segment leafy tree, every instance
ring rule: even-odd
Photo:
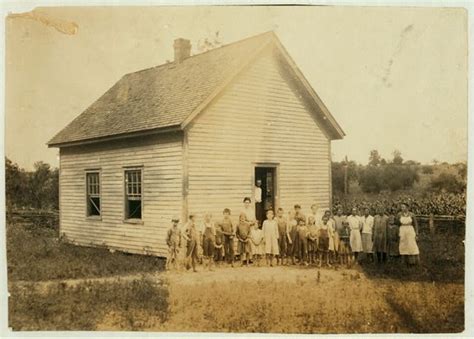
[[[383,159],[381,157],[378,151],[376,150],[372,150],[370,153],[369,159],[369,163],[367,163],[371,166],[376,166],[380,165]]]
[[[35,171],[31,174],[30,179],[29,186],[30,192],[32,199],[32,207],[41,209],[46,204],[49,187],[47,187],[51,185],[50,181],[51,171],[50,165],[40,161],[34,164]]]
[[[403,160],[401,152],[399,150],[395,150],[392,154],[393,156],[393,160],[391,161],[395,164],[399,165],[403,164]]]
[[[7,210],[15,207],[24,205],[27,201],[27,196],[28,178],[27,173],[16,164],[9,159],[5,157],[5,182],[6,200]]]
[[[359,184],[362,190],[367,193],[378,193],[382,190],[384,185],[383,178],[383,170],[379,167],[371,166],[367,166],[360,170],[359,180]]]
[[[28,207],[41,209],[44,208],[58,208],[59,182],[59,173],[58,169],[51,169],[50,165],[43,162],[38,162],[34,164],[34,171],[28,172],[21,168],[6,157],[5,164],[6,178],[6,198],[7,208],[21,208]]]
[[[467,176],[467,164],[462,162],[460,162],[453,165],[457,168],[457,172],[459,176],[462,180],[466,180]]]
[[[440,192],[443,191],[451,193],[459,193],[463,192],[466,188],[465,183],[458,179],[459,178],[455,175],[447,172],[443,172],[436,177],[432,179],[430,185],[432,190]]]
[[[419,166],[421,165],[420,162],[419,162],[412,160],[408,160],[404,162],[405,165],[410,166]]]
[[[377,150],[371,150],[369,158],[369,162],[367,166],[361,168],[359,178],[359,184],[362,190],[367,193],[378,193],[385,190],[389,190],[393,192],[399,190],[413,187],[414,183],[418,181],[419,177],[418,173],[419,163],[414,161],[408,161],[404,163],[400,152],[396,150],[393,154],[394,158],[392,162],[388,163],[381,158]]]
[[[353,182],[357,181],[358,175],[357,164],[353,161],[349,161],[347,162],[344,161],[340,162],[332,162],[332,180],[333,190],[336,192],[344,192],[344,183],[345,167],[347,164],[347,177],[348,185]]]
[[[419,179],[417,168],[412,166],[406,165],[399,165],[392,163],[384,167],[383,172],[383,186],[393,192],[398,190],[411,188]]]
[[[423,165],[421,168],[422,173],[425,174],[432,174],[434,173],[433,166],[429,165]]]

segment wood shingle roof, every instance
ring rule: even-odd
[[[165,129],[179,128],[187,118],[221,86],[249,61],[249,57],[262,49],[271,41],[277,38],[273,32],[268,32],[192,56],[179,63],[172,62],[125,75],[121,79],[74,120],[52,138],[47,145],[51,147],[58,147],[90,140],[100,140],[108,137],[126,135],[133,133]]]

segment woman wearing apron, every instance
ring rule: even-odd
[[[419,249],[416,240],[418,233],[418,226],[417,221],[413,213],[410,212],[406,204],[401,204],[401,212],[397,215],[397,220],[400,225],[399,232],[399,250],[400,254],[404,259],[407,265],[414,265],[418,263],[419,259]]]

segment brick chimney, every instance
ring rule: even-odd
[[[182,61],[190,56],[191,49],[191,45],[190,40],[185,39],[181,38],[179,38],[174,40],[174,59],[175,63],[181,63]]]

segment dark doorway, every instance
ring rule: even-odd
[[[276,167],[270,167],[256,166],[255,169],[255,186],[260,179],[261,183],[262,194],[261,198],[262,202],[260,203],[255,202],[256,217],[260,225],[262,225],[265,218],[265,211],[269,209],[275,210],[276,198]]]

